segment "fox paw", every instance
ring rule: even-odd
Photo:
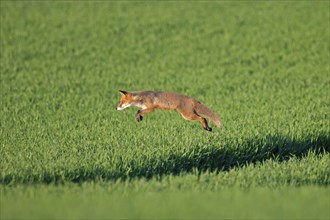
[[[136,117],[135,117],[138,122],[142,121],[143,117],[140,115],[136,115]]]
[[[212,130],[212,128],[211,127],[207,127],[203,129],[206,129],[204,130],[211,132]]]

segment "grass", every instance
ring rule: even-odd
[[[160,182],[155,180],[147,183],[140,180],[138,185],[139,190],[121,192],[122,187],[122,183],[102,184],[97,184],[85,183],[81,186],[72,185],[68,186],[46,186],[22,187],[17,188],[16,191],[5,192],[5,201],[2,205],[3,216],[10,218],[19,218],[23,216],[31,218],[62,218],[64,214],[68,218],[94,218],[101,219],[105,218],[124,219],[151,218],[155,219],[166,218],[176,219],[180,218],[191,219],[211,219],[227,218],[243,219],[258,218],[313,219],[326,219],[328,215],[329,200],[324,196],[319,195],[330,193],[328,188],[313,187],[270,189],[262,188],[243,191],[239,188],[224,189],[216,192],[212,191],[201,193],[197,191],[186,191],[182,189],[174,191],[169,190],[165,191],[151,192],[139,187],[153,184],[157,185]],[[16,202],[19,197],[19,203]]]
[[[164,218],[216,218],[329,218],[330,149],[329,98],[329,1],[302,2],[261,2],[148,2],[30,1],[0,1],[0,28],[1,32],[0,45],[1,137],[0,162],[1,218],[100,218],[104,217],[123,218],[154,218],[158,216]],[[157,111],[147,115],[141,123],[134,121],[135,108],[116,112],[115,107],[119,101],[118,89],[176,91],[196,98],[206,104],[221,117],[223,124],[221,129],[214,128],[212,133],[205,132],[198,123],[188,122],[175,112]],[[111,204],[112,210],[107,210],[107,204]]]

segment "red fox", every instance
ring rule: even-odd
[[[143,118],[143,116],[157,109],[168,110],[176,110],[181,114],[184,119],[189,120],[195,120],[200,121],[204,129],[208,131],[212,131],[212,128],[208,126],[207,120],[199,114],[203,115],[212,120],[217,127],[221,126],[220,120],[214,112],[213,112],[206,106],[199,101],[191,97],[171,92],[147,91],[140,91],[130,92],[119,90],[121,95],[121,99],[119,104],[116,109],[118,110],[122,110],[128,107],[133,106],[141,108],[141,109],[137,111],[135,118],[139,123]]]

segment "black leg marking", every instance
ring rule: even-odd
[[[143,118],[144,117],[139,114],[137,114],[136,117],[135,117],[138,122],[142,121]]]
[[[142,121],[143,117],[140,112],[140,110],[138,110],[135,117],[138,122]]]

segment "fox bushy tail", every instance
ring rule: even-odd
[[[209,118],[214,122],[217,127],[220,127],[221,126],[221,122],[217,115],[211,110],[206,106],[198,101],[197,100],[195,107],[196,112],[199,114],[201,114]]]

